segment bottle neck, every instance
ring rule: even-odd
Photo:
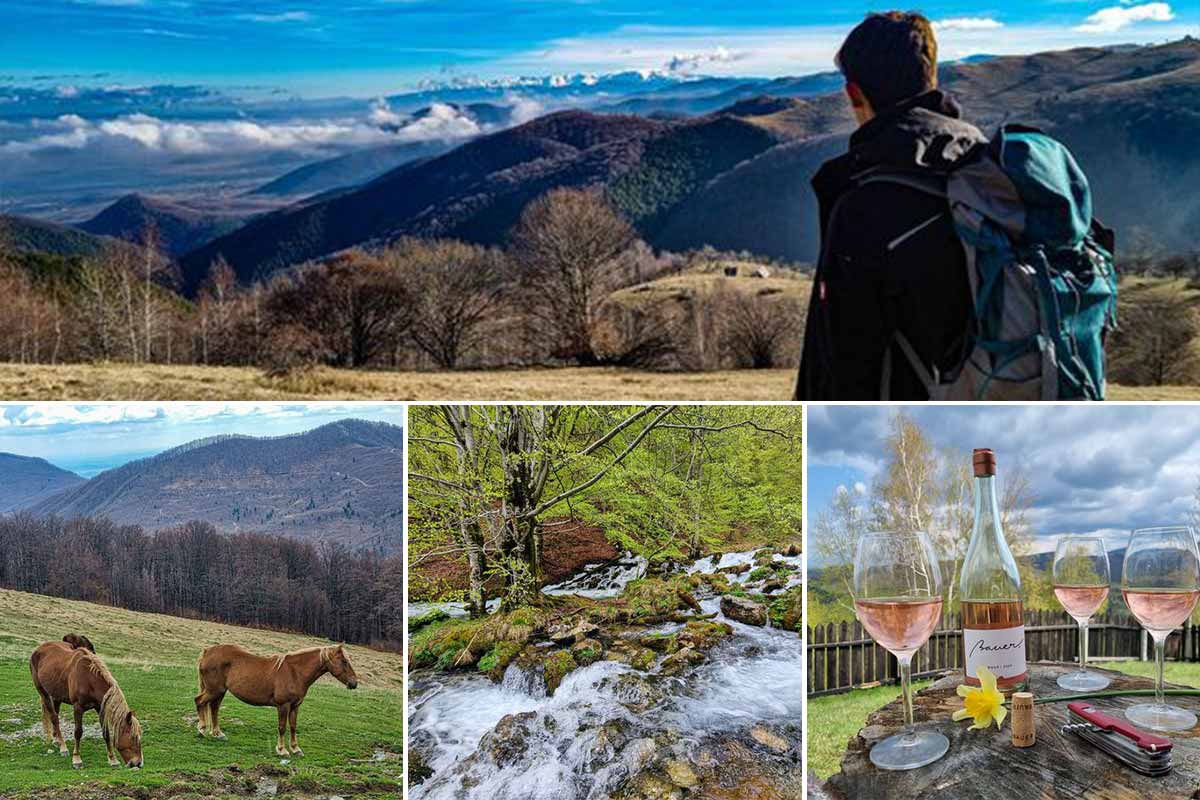
[[[983,529],[990,529],[994,534],[999,528],[999,510],[996,492],[995,475],[975,476],[975,511],[976,533]]]

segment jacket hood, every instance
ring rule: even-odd
[[[961,119],[961,106],[951,97],[938,89],[917,96],[880,114],[862,126],[851,135],[849,152],[825,163],[813,179],[814,190],[823,201],[842,192],[857,174],[867,170],[880,167],[905,170],[926,169],[942,172],[948,171],[987,139],[977,128]]]

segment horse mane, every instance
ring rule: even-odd
[[[76,651],[81,653],[80,659],[85,662],[92,672],[108,682],[109,687],[101,699],[99,714],[102,729],[109,741],[115,744],[126,731],[139,741],[142,733],[140,724],[136,717],[130,718],[130,709],[124,695],[117,682],[103,661],[95,654],[85,651]]]
[[[100,714],[102,729],[105,733],[108,741],[115,745],[127,731],[136,741],[140,741],[142,732],[140,722],[133,716],[121,689],[114,681],[101,701]]]
[[[328,651],[335,649],[335,646],[319,646],[315,647],[305,648],[287,653],[275,655],[273,658],[273,669],[277,670],[281,668],[288,657],[293,656],[305,655],[314,652],[320,652],[323,666],[329,659]]]

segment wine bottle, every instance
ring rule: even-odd
[[[1005,692],[1023,688],[1027,680],[1025,634],[1019,572],[1003,532],[996,490],[996,460],[992,449],[975,449],[973,454],[975,511],[973,531],[962,569],[960,596],[963,619],[963,639],[965,679],[969,685],[980,686],[977,669],[985,665],[997,678],[998,687]]]

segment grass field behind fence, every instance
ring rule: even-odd
[[[146,798],[241,797],[275,786],[280,796],[308,797],[341,793],[361,797],[399,797],[402,774],[402,656],[351,646],[346,648],[361,681],[353,692],[326,675],[312,686],[299,714],[299,740],[305,756],[283,760],[274,753],[278,712],[273,707],[255,708],[227,696],[221,708],[221,725],[227,740],[199,739],[195,729],[196,660],[203,647],[222,641],[234,642],[259,653],[283,652],[330,643],[325,640],[122,610],[92,604],[0,590],[0,797]],[[40,704],[29,674],[28,657],[35,645],[72,631],[84,633],[94,642],[142,723],[144,768],[139,771],[109,767],[95,712],[86,715],[82,754],[85,767],[78,771],[42,736]],[[61,709],[61,728],[70,748],[74,729],[70,706]]]
[[[843,694],[812,698],[807,701],[808,771],[823,781],[839,771],[842,756],[850,739],[862,728],[869,714],[899,697],[899,686],[890,685],[864,689],[856,689]],[[1165,666],[1165,678],[1166,682],[1189,686],[1200,686],[1200,664],[1167,662]],[[1154,662],[1119,661],[1115,662],[1089,661],[1091,666],[1152,678],[1156,675],[1156,668]],[[914,682],[914,692],[929,685],[931,681]]]

